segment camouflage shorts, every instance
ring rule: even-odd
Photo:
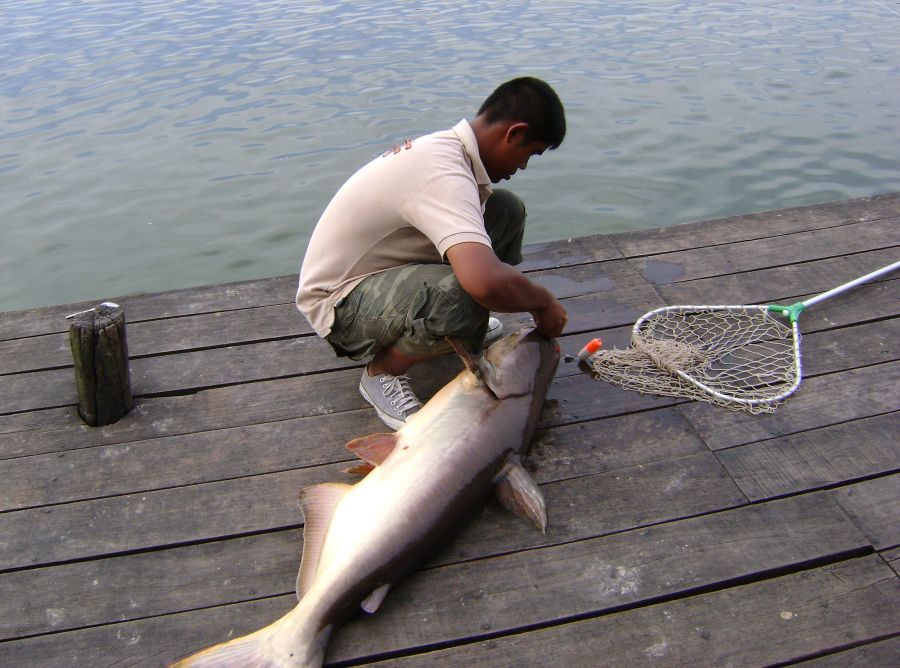
[[[392,346],[409,355],[438,355],[451,350],[444,337],[455,337],[472,351],[481,349],[487,326],[489,312],[474,301],[462,288],[449,264],[418,264],[398,267],[368,277],[336,306],[332,331],[326,338],[338,355],[361,360]],[[508,191],[496,190],[488,200],[485,210],[485,225],[498,258],[509,264],[517,264],[522,261],[521,248],[526,212],[521,200]]]

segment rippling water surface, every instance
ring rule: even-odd
[[[613,2],[363,2],[104,0],[85,2],[5,0],[0,6],[0,280],[0,310],[290,273],[298,269],[310,232],[331,195],[354,169],[403,138],[445,128],[472,114],[497,83],[525,73],[545,78],[557,89],[567,108],[569,134],[561,149],[547,153],[509,183],[529,204],[528,242],[656,226],[900,190],[900,3],[884,0]]]

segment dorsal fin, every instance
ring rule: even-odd
[[[497,376],[497,372],[494,366],[483,354],[479,355],[474,355],[470,352],[458,341],[450,337],[444,337],[463,362],[467,370],[471,372],[480,383],[488,388],[493,394],[499,398],[504,398],[499,391],[500,385]]]
[[[480,379],[481,371],[478,365],[477,359],[457,340],[449,336],[444,338],[450,345],[463,362],[466,368],[477,377]]]
[[[352,489],[351,485],[336,483],[323,483],[303,489],[300,494],[300,503],[304,518],[304,538],[301,564],[297,579],[297,595],[299,600],[309,589],[315,576],[326,534],[335,510],[345,494]]]
[[[375,466],[381,464],[391,452],[399,439],[395,433],[376,433],[355,439],[347,443],[346,447],[361,459],[366,462]]]

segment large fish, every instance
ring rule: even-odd
[[[467,367],[431,399],[395,434],[377,434],[352,441],[347,446],[373,468],[357,485],[325,483],[301,491],[301,505],[305,520],[303,552],[297,583],[298,605],[276,622],[249,635],[204,650],[173,664],[178,667],[320,667],[331,630],[359,606],[369,613],[375,612],[392,586],[430,555],[482,502],[493,487],[504,505],[544,530],[547,518],[541,493],[518,459],[530,444],[543,403],[559,359],[559,345],[532,329],[508,336],[493,344],[483,357],[474,358],[457,348]]]

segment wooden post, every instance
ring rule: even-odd
[[[69,332],[69,338],[74,360],[75,377],[78,393],[78,412],[83,421],[90,426],[101,426],[114,423],[130,411],[133,407],[127,349],[124,312],[118,305],[105,302],[98,307],[68,316],[73,319]]]

